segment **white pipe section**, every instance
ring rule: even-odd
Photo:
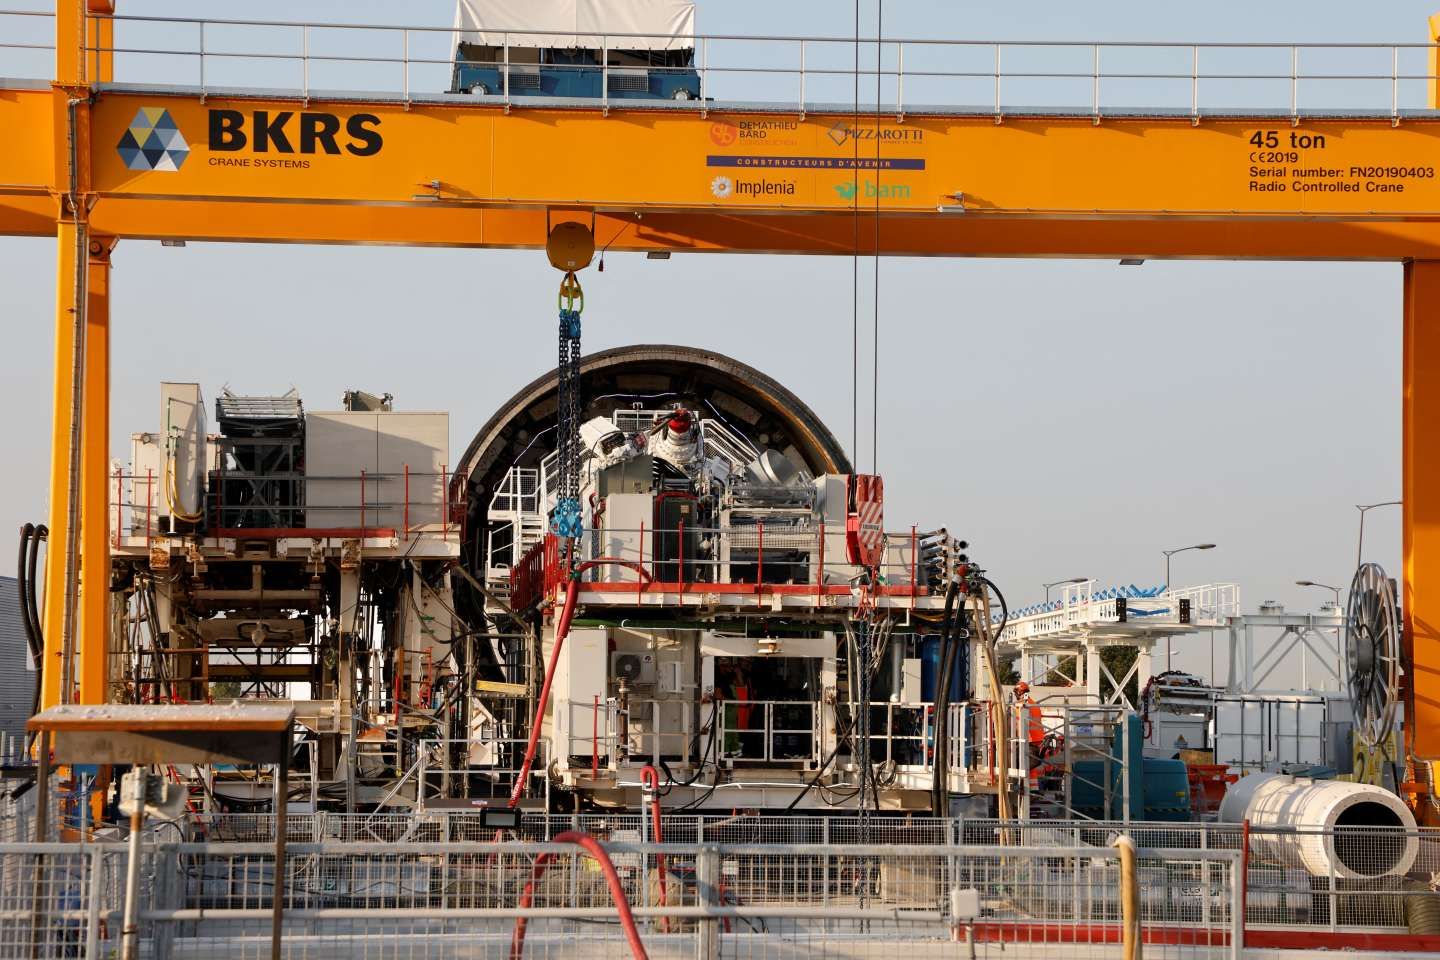
[[[1330,780],[1320,781],[1274,774],[1257,774],[1244,777],[1228,789],[1219,811],[1220,821],[1238,823],[1248,820],[1251,825],[1251,853],[1258,858],[1306,869],[1312,876],[1362,879],[1407,874],[1418,854],[1417,824],[1410,809],[1394,794],[1377,786]]]

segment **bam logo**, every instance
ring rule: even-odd
[[[141,107],[117,144],[117,151],[128,169],[143,171],[178,171],[190,153],[190,147],[165,108]]]
[[[324,153],[336,156],[342,152],[342,118],[330,113],[281,111],[273,113],[263,110],[253,111],[249,117],[241,111],[222,109],[208,110],[208,147],[213,152],[234,152],[249,148],[255,153],[304,154]],[[373,114],[358,113],[344,120],[343,151],[361,157],[376,155],[383,146],[383,138],[377,129],[381,120]]]
[[[865,180],[858,184],[852,180],[833,185],[840,199],[849,201],[855,199],[861,191],[866,199],[909,199],[911,195],[911,187],[905,184],[878,184],[870,180]]]

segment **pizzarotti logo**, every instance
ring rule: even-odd
[[[839,121],[829,128],[826,135],[838,146],[843,145],[847,140],[864,141],[903,142],[923,142],[925,138],[925,130],[914,127],[894,127],[866,126]]]

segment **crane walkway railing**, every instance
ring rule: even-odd
[[[706,113],[722,104],[795,112],[855,108],[854,80],[866,79],[860,111],[902,122],[909,113],[979,113],[1001,118],[1014,113],[1062,113],[1096,118],[1139,113],[1192,118],[1238,114],[1290,117],[1361,113],[1399,120],[1429,107],[1429,92],[1439,79],[1430,64],[1434,43],[1212,43],[1184,41],[1020,41],[913,37],[785,36],[700,34],[659,38],[692,47],[703,96],[692,100],[626,100],[624,105]],[[457,61],[458,35],[452,26],[146,16],[114,15],[114,41],[87,51],[114,54],[117,82],[193,87],[200,95],[260,87],[309,99],[343,91],[408,102],[446,95],[457,65],[494,67],[503,71],[503,89],[477,99],[510,107],[547,105],[547,99],[524,95],[519,75],[533,75],[536,65],[513,62],[511,40],[546,35],[519,23],[486,33],[503,39],[496,62]],[[0,75],[48,79],[53,69],[53,13],[30,10],[0,10]],[[611,53],[656,36],[618,32],[600,33],[600,69],[609,74]],[[870,136],[841,124],[833,132],[836,137]],[[574,46],[574,31],[556,35],[556,46]],[[608,76],[597,105],[610,108]]]
[[[1236,584],[1222,583],[1167,590],[1153,594],[1097,593],[1094,580],[1066,586],[1059,600],[1029,614],[1010,618],[997,640],[1002,646],[1017,647],[1037,642],[1079,639],[1095,631],[1133,628],[1137,632],[1163,630],[1170,633],[1225,627],[1231,617],[1239,615],[1239,590]]]

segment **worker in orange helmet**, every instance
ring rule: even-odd
[[[1041,748],[1046,735],[1042,712],[1031,695],[1028,683],[1022,680],[1014,687],[1014,696],[1017,707],[1024,706],[1026,714],[1026,731],[1032,768],[1038,766],[1042,759]]]

